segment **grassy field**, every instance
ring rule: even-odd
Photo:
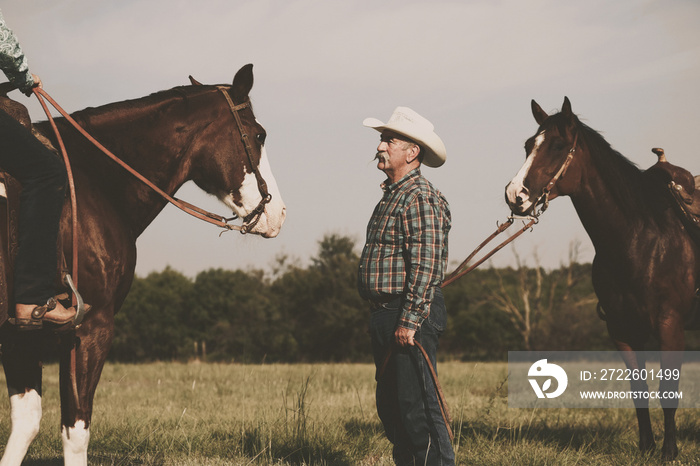
[[[374,406],[374,367],[362,364],[274,365],[245,365],[156,363],[140,365],[110,364],[105,368],[95,401],[90,450],[90,465],[392,465],[390,444],[385,440]],[[454,419],[455,445],[458,464],[493,465],[660,465],[662,410],[653,410],[652,414],[658,446],[655,455],[643,456],[636,451],[637,431],[633,409],[543,410],[507,409],[506,363],[440,363],[441,380]],[[30,449],[25,465],[45,466],[62,465],[59,420],[57,365],[44,368],[44,416],[41,433]],[[699,421],[695,410],[678,410],[680,458],[673,464],[700,464]],[[4,444],[10,431],[8,402],[0,408],[0,441]]]

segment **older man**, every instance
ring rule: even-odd
[[[454,454],[447,425],[440,408],[437,392],[426,360],[416,343],[426,351],[430,363],[435,367],[438,339],[446,326],[446,310],[440,286],[447,264],[447,239],[451,224],[449,207],[445,197],[422,176],[419,166],[440,167],[446,159],[446,148],[430,122],[409,108],[398,106],[386,124],[376,119],[366,119],[363,125],[376,129],[381,135],[376,157],[378,161],[377,168],[386,174],[387,178],[382,185],[383,196],[373,213],[367,228],[366,243],[361,256],[358,278],[359,293],[369,302],[371,310],[370,330],[377,373],[377,409],[388,438],[393,444],[393,456],[396,465],[454,465]]]

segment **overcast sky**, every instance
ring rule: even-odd
[[[137,271],[141,276],[170,266],[190,276],[211,267],[268,269],[281,254],[305,261],[317,251],[318,241],[327,233],[350,235],[361,247],[368,217],[381,194],[379,186],[384,177],[372,161],[379,135],[361,124],[367,116],[386,121],[396,106],[409,106],[432,121],[447,147],[448,162],[439,169],[424,168],[423,173],[449,198],[453,217],[449,257],[459,262],[508,215],[503,189],[524,161],[523,142],[536,131],[529,100],[534,99],[547,111],[556,111],[568,95],[575,113],[642,169],[656,162],[651,147],[663,146],[671,162],[700,174],[699,130],[700,106],[700,3],[696,0],[541,0],[425,1],[219,0],[4,0],[1,8],[7,23],[19,37],[33,73],[40,75],[48,92],[68,111],[134,98],[187,83],[189,73],[207,84],[230,83],[236,71],[246,63],[254,63],[255,85],[251,93],[256,115],[268,132],[267,149],[289,216],[278,239],[269,240],[230,232],[219,237],[219,230],[168,207],[140,238]],[[581,242],[580,260],[591,260],[594,252],[568,197],[554,201],[538,226],[515,243],[519,255],[532,263],[535,251],[544,265],[553,268],[566,261],[570,243]],[[188,183],[177,196],[227,215],[224,207]],[[496,266],[513,263],[514,252],[506,248],[493,259]],[[35,119],[45,119],[33,100],[30,107]]]

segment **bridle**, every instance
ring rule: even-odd
[[[453,283],[458,279],[476,268],[491,257],[497,252],[510,243],[525,232],[533,228],[539,221],[540,215],[547,209],[549,202],[549,196],[552,190],[558,181],[566,172],[573,159],[578,139],[578,130],[577,130],[570,150],[569,150],[566,158],[558,170],[545,187],[543,191],[534,204],[532,214],[525,216],[516,216],[512,211],[506,222],[497,225],[497,230],[493,233],[476,248],[441,284],[443,288]],[[473,264],[468,264],[478,253],[482,249],[495,238],[511,226],[516,219],[529,220],[522,228]],[[537,206],[542,202],[542,208],[537,212]]]
[[[540,211],[533,212],[533,217],[538,217],[548,208],[549,202],[549,195],[557,182],[566,172],[573,159],[577,143],[579,133],[577,129],[573,141],[571,148],[568,153],[566,158],[560,168],[545,187],[541,195],[537,199],[534,205],[534,210],[541,202],[542,206]]]
[[[227,218],[207,211],[192,204],[169,195],[108,150],[88,133],[50,96],[41,88],[32,89],[40,102],[54,130],[69,173],[72,205],[75,206],[74,188],[70,174],[70,165],[65,148],[52,116],[43,99],[44,98],[77,130],[96,147],[111,159],[117,163],[168,202],[183,211],[197,218],[227,230],[236,230],[244,234],[250,232],[259,221],[264,211],[265,205],[271,201],[272,197],[268,191],[266,183],[253,160],[251,147],[238,112],[250,106],[250,100],[236,106],[228,94],[226,86],[217,86],[224,96],[235,119],[248,160],[256,178],[261,196],[261,200],[256,208],[243,218],[243,224],[239,226],[227,223],[236,219],[236,215]]]
[[[271,201],[272,197],[268,190],[266,182],[260,173],[259,166],[254,163],[250,141],[248,136],[244,129],[240,116],[238,112],[251,106],[249,98],[242,104],[235,105],[228,92],[228,88],[224,86],[217,86],[217,88],[224,96],[228,104],[237,125],[246,154],[250,165],[256,178],[261,199],[256,208],[243,219],[243,224],[239,231],[243,234],[249,232],[259,221],[264,211],[265,205]]]

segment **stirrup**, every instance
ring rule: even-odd
[[[81,324],[85,314],[86,310],[86,306],[82,298],[74,284],[71,275],[68,273],[64,273],[63,279],[63,283],[70,288],[76,298],[76,313],[72,324],[76,327]]]

